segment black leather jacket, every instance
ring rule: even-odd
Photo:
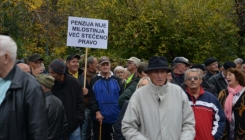
[[[64,108],[61,101],[56,97],[55,97],[50,91],[45,93],[46,97],[46,110],[48,125],[48,139],[51,140],[60,140],[60,139],[65,137],[66,135],[66,131],[68,124],[66,117]]]
[[[226,89],[228,85],[224,78],[222,74],[222,72],[219,73],[211,77],[208,81],[208,83],[209,83],[215,86],[217,94],[218,96],[219,94],[221,91],[221,90]]]
[[[27,73],[22,71],[16,64],[9,74],[3,79],[8,80],[12,80],[11,84],[9,88],[6,93],[6,95],[3,101],[0,106],[0,140],[48,140],[48,129],[46,116],[45,101],[44,94],[39,83],[38,83],[34,77]]]

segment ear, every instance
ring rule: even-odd
[[[8,64],[11,60],[10,54],[9,53],[5,53],[3,56],[4,58],[3,62],[4,64]]]

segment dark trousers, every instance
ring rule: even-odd
[[[113,125],[112,124],[102,123],[101,132],[101,140],[113,140],[113,127],[112,129]],[[99,140],[100,132],[100,123],[97,121],[93,120],[93,126],[94,140]]]

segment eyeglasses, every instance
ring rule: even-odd
[[[193,78],[195,81],[199,79],[199,77],[195,76],[191,76],[186,79],[189,81],[191,81]]]

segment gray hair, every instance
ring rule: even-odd
[[[91,56],[87,58],[87,67],[89,67],[89,64],[93,64],[94,62],[95,57]]]
[[[243,63],[243,59],[239,58],[236,58],[234,61],[234,63],[241,64]]]
[[[13,61],[14,62],[16,61],[17,51],[17,46],[15,42],[11,37],[3,35],[0,35],[0,50],[1,48],[0,56],[5,55],[3,54],[8,52],[9,53],[11,58]]]
[[[189,72],[197,72],[198,73],[198,77],[201,78],[203,77],[202,73],[200,69],[192,68],[193,69],[189,69],[185,72],[184,76],[184,80],[187,80],[187,76]]]
[[[118,66],[114,69],[114,73],[116,73],[116,71],[120,70],[124,72],[125,74],[125,70],[122,66]]]

